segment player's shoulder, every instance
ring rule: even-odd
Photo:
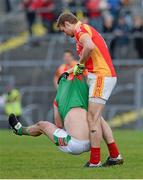
[[[81,23],[76,29],[75,33],[75,37],[78,41],[83,34],[87,34],[92,35],[92,31],[91,26],[87,25],[89,24]]]
[[[76,29],[75,32],[75,33],[79,34],[78,33],[82,32],[86,32],[86,27],[85,29],[86,24],[79,22],[79,24]]]
[[[62,64],[58,67],[58,71],[65,69],[66,65],[67,64]]]
[[[59,76],[64,72],[66,67],[65,64],[62,64],[57,68],[56,72],[56,76]]]
[[[65,67],[66,63],[65,65],[64,63],[60,65],[59,68]]]

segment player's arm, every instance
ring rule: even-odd
[[[54,119],[55,125],[59,128],[63,128],[63,125],[62,120],[58,111],[58,109],[54,104]]]
[[[54,86],[57,90],[57,85],[58,77],[56,76],[54,76],[53,81]]]
[[[87,33],[83,33],[85,34],[82,34],[79,40],[83,47],[82,54],[79,61],[79,64],[85,64],[86,60],[88,59],[92,52],[95,47],[95,45],[92,40],[89,34]],[[67,71],[69,74],[73,72],[74,70],[74,68],[72,68]]]
[[[73,67],[69,69],[65,72],[68,72],[69,74],[73,73]]]
[[[56,89],[57,89],[58,85],[58,80],[60,76],[60,68],[58,68],[55,74],[53,79],[53,83]]]
[[[82,64],[85,64],[86,60],[88,59],[92,52],[95,47],[95,45],[92,40],[89,34],[87,33],[83,33],[85,34],[82,34],[79,40],[83,47],[82,54],[79,61],[81,65]]]

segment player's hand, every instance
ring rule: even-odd
[[[63,78],[67,79],[69,75],[69,73],[67,72],[65,72],[62,74],[61,75],[59,78],[57,83],[59,84],[60,80]]]
[[[73,73],[75,75],[82,74],[83,70],[84,70],[85,66],[84,64],[78,64],[74,66]]]

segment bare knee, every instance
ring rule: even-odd
[[[53,123],[51,123],[47,121],[40,121],[37,123],[37,127],[38,126],[40,130],[50,129],[52,124]]]
[[[38,127],[39,126],[43,125],[44,121],[40,120],[42,121],[37,122]]]
[[[89,103],[88,114],[88,120],[89,124],[91,122],[97,123],[101,117],[102,112],[104,107],[102,104],[98,104],[90,105]]]
[[[41,129],[43,129],[45,126],[45,122],[47,125],[48,122],[43,121],[39,121],[37,124],[37,126]]]

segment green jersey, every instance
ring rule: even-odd
[[[60,115],[63,121],[64,121],[65,117],[67,114],[71,109],[71,108],[80,107],[86,110],[88,109],[88,85],[87,85],[85,77],[81,76],[81,78],[77,78],[76,76],[72,79],[74,80],[70,80],[63,78],[61,79],[58,87],[57,94],[55,99],[58,109]]]

